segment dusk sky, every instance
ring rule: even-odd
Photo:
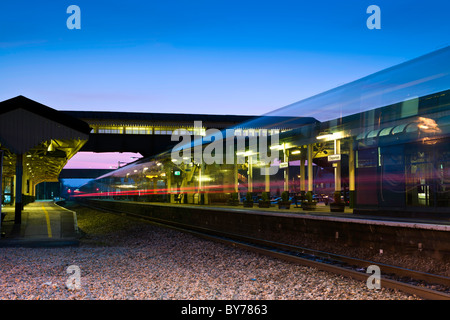
[[[355,0],[333,1],[245,1],[223,0],[123,1],[64,0],[54,1],[2,1],[0,5],[0,101],[22,95],[58,110],[87,110],[260,115],[449,45],[450,24],[448,18],[450,2],[440,0],[417,1]],[[381,8],[381,29],[368,30],[365,22],[370,15],[365,11],[372,4]],[[81,29],[68,30],[65,22],[70,15],[66,11],[71,4],[81,8]]]

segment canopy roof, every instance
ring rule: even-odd
[[[15,163],[18,155],[23,155],[24,166],[27,173],[36,183],[44,181],[56,181],[61,170],[67,162],[87,141],[89,137],[90,128],[88,124],[23,96],[18,96],[0,103],[0,149],[4,151],[4,164],[3,173],[8,176],[13,176],[15,172]]]

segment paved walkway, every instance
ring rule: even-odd
[[[45,246],[53,246],[78,245],[78,233],[76,219],[76,213],[57,205],[51,201],[36,201],[25,206],[22,215],[22,222],[19,226],[14,224],[14,207],[6,206],[2,208],[2,213],[7,213],[1,225],[2,238],[0,240],[0,247],[5,246],[24,246],[28,247]]]

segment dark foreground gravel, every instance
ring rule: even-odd
[[[80,299],[97,300],[112,299],[127,300],[131,299],[168,300],[259,300],[320,300],[409,300],[418,298],[384,288],[377,290],[367,288],[365,283],[256,254],[198,238],[175,231],[157,227],[143,221],[91,210],[71,204],[69,209],[77,211],[78,225],[83,234],[80,247],[42,248],[0,248],[0,298],[4,300],[15,299]],[[66,273],[71,269],[80,271],[79,283],[66,284],[68,280],[75,277],[75,273]]]

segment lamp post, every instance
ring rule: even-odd
[[[333,162],[334,172],[335,188],[335,192],[341,192],[341,156],[340,158],[341,150],[341,142],[340,140],[343,136],[343,132],[337,132],[330,134],[331,133],[324,134],[317,136],[317,139],[322,140],[329,141],[333,141],[334,145],[334,152],[333,156],[328,156],[329,162],[331,158],[336,162]]]
[[[337,161],[334,165],[335,177],[335,191],[341,192],[341,161]],[[341,151],[341,145],[340,140],[336,139],[335,141],[334,139],[334,154],[336,155],[340,155]]]
[[[253,192],[253,156],[255,156],[257,154],[251,150],[248,151],[244,152],[237,152],[236,155],[243,155],[244,157],[247,156],[248,158],[248,192]]]
[[[291,144],[286,143],[282,143],[282,144],[269,147],[271,148],[269,149],[276,150],[282,150],[283,152],[283,163],[279,167],[284,169],[283,175],[284,179],[284,188],[283,186],[284,191],[289,191],[289,152],[288,148],[293,147],[289,145]]]

